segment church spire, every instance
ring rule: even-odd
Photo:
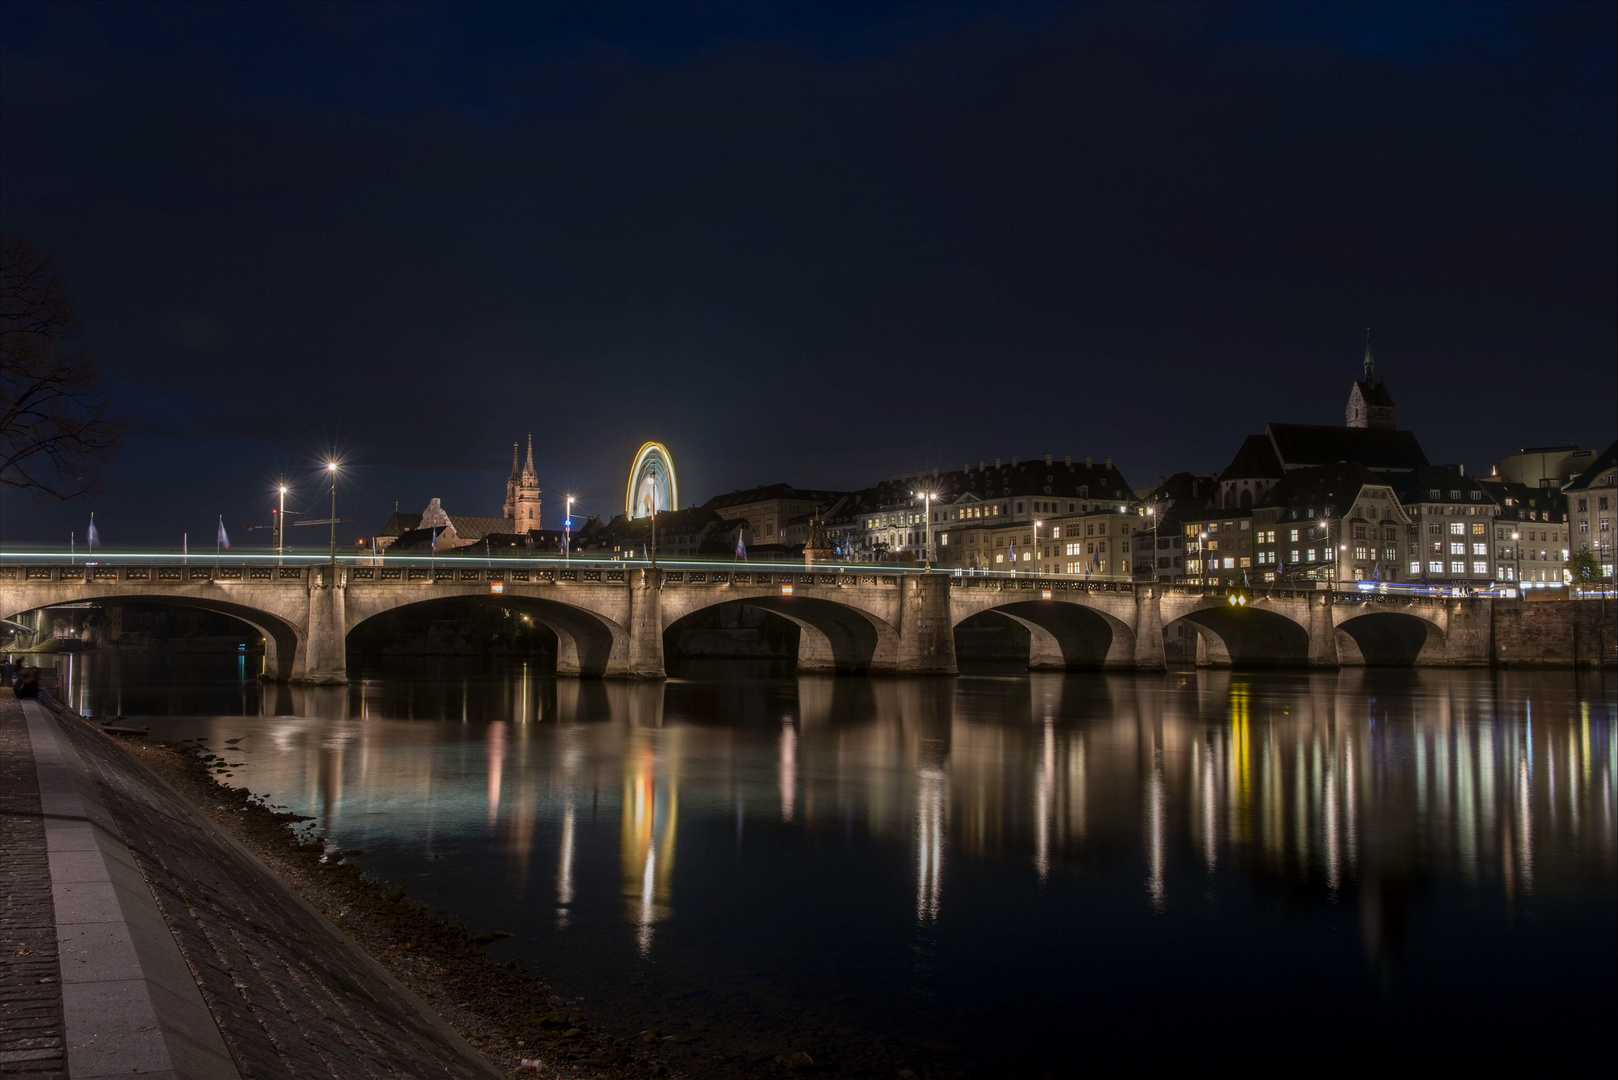
[[[1375,382],[1375,363],[1371,348],[1370,339],[1371,329],[1366,327],[1366,346],[1363,365],[1365,381],[1370,382]]]
[[[511,471],[510,475],[512,479],[518,478],[519,474],[518,459],[519,447],[519,443],[513,443],[513,455]]]
[[[533,457],[532,438],[531,432],[528,436],[526,461],[522,471],[522,476],[524,480],[531,481],[537,478],[537,471],[535,468]],[[514,468],[515,466],[515,454],[514,456]]]

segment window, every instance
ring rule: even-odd
[[[1585,512],[1588,510],[1587,499],[1582,498],[1577,500],[1577,511],[1581,512]]]
[[[1486,525],[1483,523],[1476,523],[1472,525],[1471,530],[1474,535],[1481,536],[1486,534]]]
[[[1299,529],[1292,529],[1290,532],[1290,542],[1299,542]],[[1294,559],[1296,556],[1294,552]]]
[[[1474,561],[1472,564],[1472,573],[1478,575],[1486,575],[1488,572],[1488,564],[1484,561]]]
[[[1461,561],[1452,561],[1450,564],[1450,573],[1457,575],[1465,574],[1465,563]]]
[[[1412,575],[1416,575],[1420,573],[1420,562],[1409,562],[1409,573]]]
[[[1358,561],[1364,561],[1369,558],[1367,546],[1363,545],[1356,545],[1354,549],[1354,559]]]
[[[1449,546],[1449,553],[1452,555],[1466,555],[1466,546],[1464,542],[1452,542]]]
[[[1430,561],[1428,564],[1428,573],[1440,574],[1443,573],[1444,564],[1440,561]]]
[[[1609,531],[1610,523],[1608,518],[1600,518],[1598,526],[1598,531]]]
[[[1362,540],[1366,538],[1366,526],[1362,525],[1356,525],[1353,529],[1353,538]]]
[[[1392,546],[1384,548],[1384,561],[1391,563],[1395,563],[1398,557],[1397,548]]]
[[[1306,561],[1312,562],[1315,561],[1315,549],[1311,548],[1306,550]]]
[[[1299,561],[1299,549],[1292,549],[1289,553],[1289,560],[1295,564]]]
[[[1226,569],[1230,569],[1234,568],[1234,557],[1225,557],[1223,560],[1223,567]]]
[[[1450,524],[1449,531],[1451,535],[1464,535],[1466,529],[1463,523],[1455,522]]]
[[[1486,555],[1487,551],[1487,547],[1486,543],[1472,543],[1472,554],[1475,556]]]
[[[1435,523],[1430,523],[1427,528],[1428,534],[1431,535],[1441,535],[1443,532],[1443,528],[1441,524]]]

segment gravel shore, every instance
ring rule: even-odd
[[[252,854],[418,995],[502,1072],[511,1077],[630,1078],[678,1076],[660,1056],[654,1035],[639,1045],[594,1029],[588,1017],[554,1000],[546,983],[524,971],[515,960],[501,966],[489,957],[482,946],[497,937],[436,917],[421,905],[405,898],[403,888],[369,878],[317,836],[296,837],[291,829],[303,818],[273,809],[244,790],[225,785],[218,776],[230,767],[199,740],[181,743],[126,739],[118,741],[138,760]]]

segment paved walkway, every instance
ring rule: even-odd
[[[499,1075],[430,1010],[256,860],[89,724],[53,714],[33,702],[0,702],[5,859],[0,924],[8,945],[0,973],[1,1073],[88,1079],[111,1075],[235,1080],[277,1077],[422,1077],[484,1080]],[[31,794],[25,784],[28,758],[37,777]]]

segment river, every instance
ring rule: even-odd
[[[513,934],[490,948],[498,958],[517,957],[598,1023],[628,1036],[655,1028],[691,1075],[768,1075],[775,1056],[802,1049],[833,1071],[882,1076],[1058,1076],[1098,1069],[1257,1066],[1263,1071],[1414,1062],[1553,1065],[1606,1058],[1618,981],[1618,860],[1615,856],[1615,680],[1612,673],[1352,670],[1339,673],[1191,671],[1120,676],[987,670],[950,678],[795,677],[737,663],[652,685],[555,679],[516,664],[424,660],[362,671],[348,688],[261,686],[244,657],[62,657],[66,697],[83,712],[149,718],[154,737],[204,737],[238,766],[228,778],[300,813],[362,866],[475,928]]]

